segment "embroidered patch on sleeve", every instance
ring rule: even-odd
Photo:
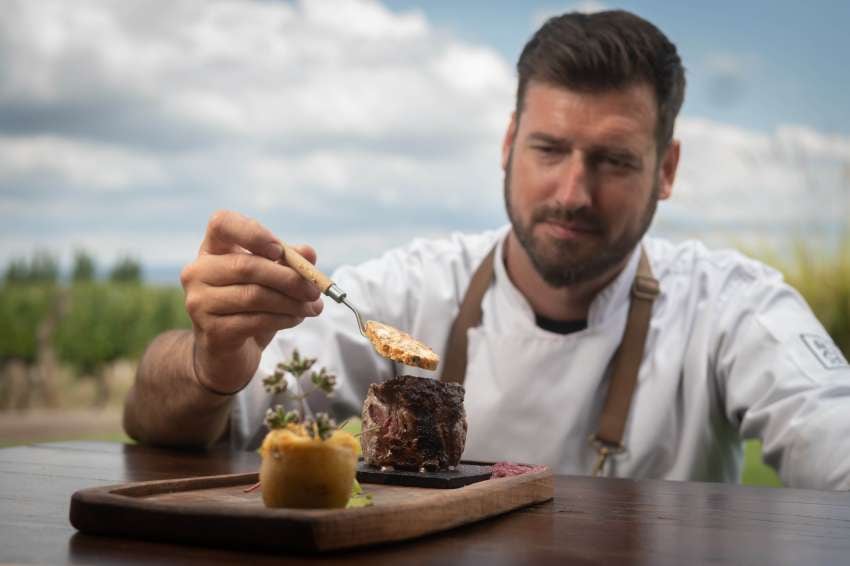
[[[848,367],[848,363],[839,349],[831,339],[820,335],[803,333],[799,336],[818,361],[822,364],[825,369],[836,369]]]

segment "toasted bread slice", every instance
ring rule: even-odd
[[[400,363],[429,370],[435,370],[439,362],[439,356],[430,348],[406,333],[391,326],[371,320],[366,323],[366,333],[378,353],[382,356]]]

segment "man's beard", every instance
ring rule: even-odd
[[[513,210],[511,203],[512,150],[504,175],[504,195],[507,213],[517,238],[529,257],[536,270],[546,283],[555,288],[565,287],[593,280],[620,265],[633,250],[650,226],[656,209],[660,187],[657,170],[651,195],[636,230],[628,230],[614,241],[602,244],[586,258],[580,258],[581,244],[573,241],[556,240],[547,244],[534,234],[534,228],[537,224],[551,220],[575,224],[593,233],[592,237],[599,235],[604,238],[608,232],[605,222],[586,207],[571,209],[559,205],[541,204],[532,211],[530,222],[526,225]]]

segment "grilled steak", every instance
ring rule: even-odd
[[[400,469],[417,469],[438,470],[456,466],[460,460],[464,448],[467,430],[467,423],[463,404],[464,388],[458,384],[441,382],[437,380],[410,376],[400,376],[384,382],[371,384],[362,410],[363,428],[361,444],[366,463],[378,467],[390,466]]]

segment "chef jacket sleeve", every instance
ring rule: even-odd
[[[717,338],[714,363],[718,389],[728,419],[745,439],[761,438],[764,461],[776,469],[785,486],[824,489],[850,489],[850,369],[846,360],[801,296],[783,281],[778,273],[766,267],[751,265],[733,270],[726,280],[718,300]]]

